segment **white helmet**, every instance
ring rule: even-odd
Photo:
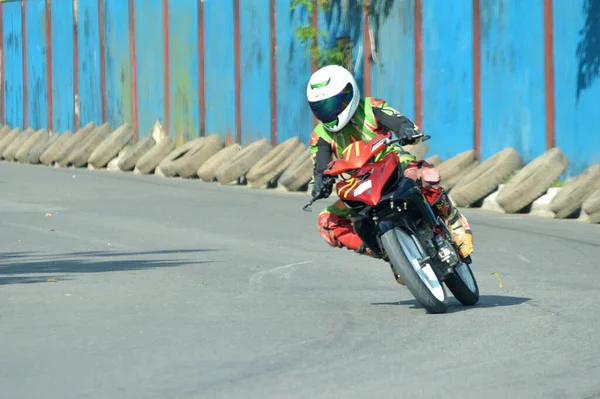
[[[307,96],[309,104],[314,116],[322,123],[326,129],[332,132],[337,132],[346,126],[357,109],[360,97],[360,93],[354,77],[349,71],[342,67],[337,65],[330,65],[317,70],[311,77],[307,86]]]

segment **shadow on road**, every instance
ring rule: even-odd
[[[449,305],[447,313],[457,312],[480,308],[492,308],[499,307],[516,306],[531,300],[531,298],[509,296],[487,295],[481,295],[478,303],[474,306],[468,307],[461,304],[455,299],[451,297],[449,299]],[[372,305],[390,305],[411,306],[411,308],[423,308],[416,300],[404,300],[406,301],[394,302],[388,302],[372,303]]]
[[[50,278],[55,278],[59,280],[68,280],[68,274],[81,273],[96,273],[122,271],[143,270],[164,267],[172,267],[190,264],[201,264],[213,262],[199,257],[197,254],[213,251],[205,249],[195,250],[162,250],[146,252],[119,252],[103,251],[77,252],[62,254],[51,254],[43,255],[25,252],[0,253],[0,285],[13,284],[22,284],[46,282]],[[32,276],[37,274],[44,274],[44,276]]]

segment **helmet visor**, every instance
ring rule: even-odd
[[[335,121],[343,110],[351,103],[354,95],[354,90],[352,84],[348,83],[343,90],[334,96],[314,102],[309,102],[310,107],[315,117],[320,121],[324,123]]]

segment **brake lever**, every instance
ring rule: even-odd
[[[308,212],[312,212],[312,210],[311,205],[316,201],[313,197],[313,199],[301,209],[304,209],[302,210]]]
[[[320,195],[325,188],[328,183],[329,185],[329,181],[335,181],[335,178],[330,176],[326,182],[325,181],[323,186],[319,192],[316,197],[314,197],[310,200],[308,204],[307,204],[303,207],[303,211],[310,212],[312,212],[311,205],[318,200]]]

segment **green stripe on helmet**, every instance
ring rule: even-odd
[[[312,89],[314,89],[326,86],[327,85],[330,83],[331,78],[330,78],[326,81],[310,85]]]

